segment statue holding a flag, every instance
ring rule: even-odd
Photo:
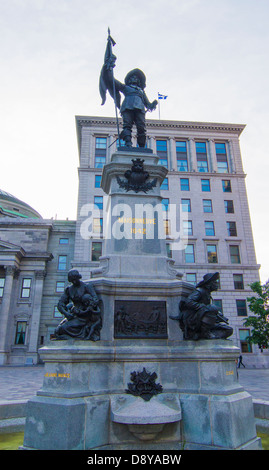
[[[132,128],[135,123],[137,131],[137,142],[139,147],[145,147],[146,141],[146,133],[145,114],[147,110],[152,111],[156,109],[158,103],[156,99],[151,103],[148,99],[144,90],[146,86],[146,78],[144,73],[138,68],[132,70],[127,74],[123,84],[114,78],[113,70],[115,66],[116,57],[112,52],[112,47],[116,44],[110,35],[110,30],[108,30],[108,36],[104,62],[101,72],[99,84],[99,88],[103,106],[106,100],[106,93],[108,90],[115,103],[119,142],[121,138],[127,147],[132,147],[131,136],[132,138]],[[117,108],[119,108],[123,121],[123,130],[119,134],[119,129],[117,113]],[[121,92],[125,97],[121,105]]]

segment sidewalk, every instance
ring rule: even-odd
[[[44,370],[44,366],[40,365],[36,366],[4,366],[0,367],[0,404],[4,402],[25,401],[33,397],[43,384]],[[254,369],[238,368],[239,382],[247,392],[251,394],[254,399],[259,399],[269,401],[269,369]]]
[[[238,368],[239,382],[243,387],[253,398],[253,399],[257,399],[264,400],[269,402],[269,369],[250,369],[244,368]]]
[[[0,406],[3,402],[26,401],[35,395],[36,393],[41,387],[43,383],[44,371],[44,366],[40,365],[36,366],[0,366]]]

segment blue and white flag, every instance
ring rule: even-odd
[[[166,95],[160,94],[158,91],[158,100],[163,99],[165,99],[163,100],[167,99],[168,96]]]

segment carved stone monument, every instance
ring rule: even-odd
[[[239,356],[239,349],[228,338],[233,331],[210,303],[211,282],[217,277],[215,273],[208,273],[196,288],[182,280],[182,274],[175,269],[173,260],[167,257],[161,202],[160,186],[168,170],[158,164],[159,157],[151,151],[125,146],[112,155],[111,160],[103,169],[101,186],[109,198],[104,249],[99,268],[89,271],[89,282],[81,281],[78,274],[69,278],[71,283],[60,300],[59,308],[67,319],[55,330],[58,339],[63,335],[66,339],[54,341],[38,350],[45,365],[45,374],[42,388],[28,403],[24,448],[31,449],[175,450],[188,449],[222,450],[227,449],[259,449],[261,440],[257,439],[251,395],[245,392],[238,382],[235,359]],[[109,35],[107,62],[113,64],[111,40]],[[126,145],[130,134],[125,132]],[[105,71],[101,79],[107,81]],[[128,82],[128,87],[139,86]]]

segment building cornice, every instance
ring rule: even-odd
[[[245,124],[220,123],[212,122],[179,121],[169,120],[158,120],[146,119],[146,126],[148,131],[148,135],[150,138],[150,132],[163,130],[166,133],[170,131],[175,133],[175,130],[182,131],[202,133],[202,132],[215,133],[217,132],[231,136],[232,134],[239,138],[246,126]],[[103,134],[105,127],[109,133],[111,130],[116,136],[117,132],[117,127],[116,118],[112,117],[92,116],[75,116],[76,122],[77,135],[78,149],[80,154],[81,144],[81,128],[94,128],[98,133],[98,127]],[[122,119],[119,117],[119,123],[122,127]]]
[[[53,253],[45,252],[26,252],[26,253],[25,257],[28,259],[33,259],[37,261],[37,260],[42,261],[50,261],[55,258],[54,257],[52,254]]]
[[[216,123],[210,122],[198,122],[176,121],[152,120],[147,120],[147,127],[149,128],[184,129],[191,130],[214,131],[218,131],[232,133],[230,132],[240,135],[246,126],[245,124]]]
[[[156,120],[146,119],[146,124],[148,128],[152,128],[179,129],[198,130],[215,131],[219,131],[231,133],[232,132],[240,135],[247,125],[243,124],[224,123],[208,122],[183,121],[165,120]],[[87,116],[76,116],[77,127],[81,127],[85,126],[92,127],[98,126],[103,127],[104,125],[116,127],[116,118],[109,117]]]
[[[42,219],[35,219],[29,218],[25,219],[15,218],[10,219],[6,217],[2,218],[0,218],[0,228],[20,228],[18,229],[32,227],[44,229],[45,228],[49,230],[51,230],[53,225],[53,221],[52,220]]]

